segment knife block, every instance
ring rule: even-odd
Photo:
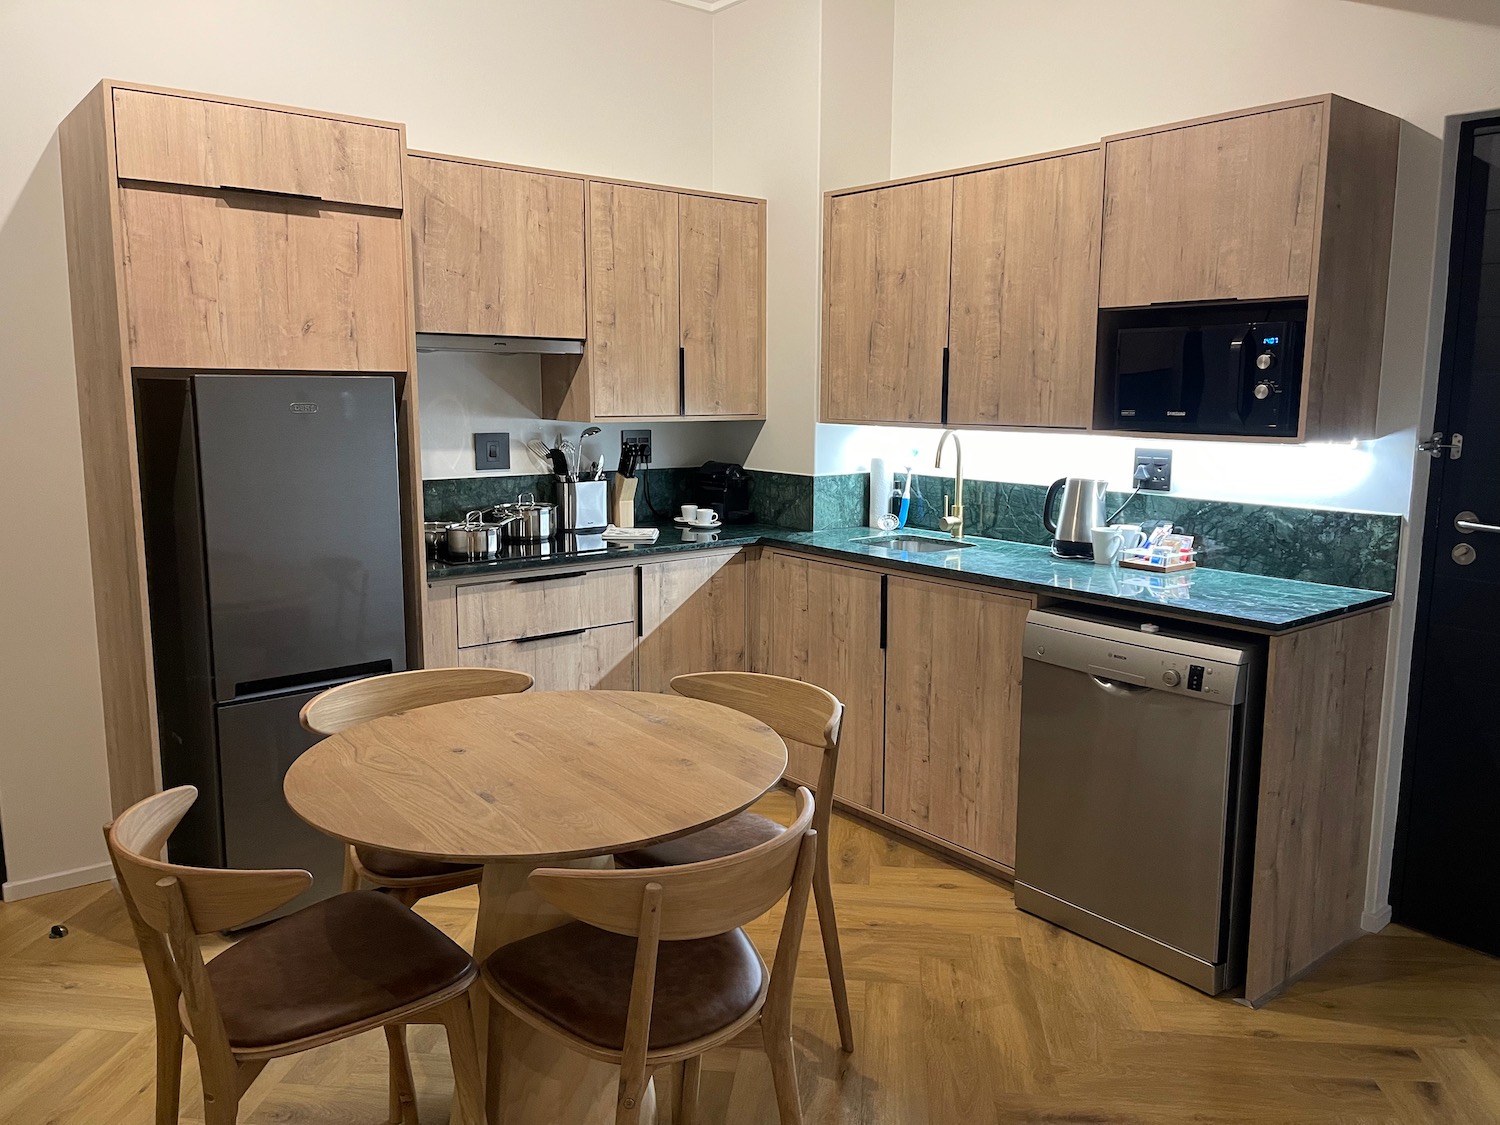
[[[617,527],[626,528],[634,527],[635,500],[638,483],[638,478],[617,475],[610,482],[610,501],[609,512],[612,523]]]

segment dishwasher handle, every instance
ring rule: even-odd
[[[1135,694],[1151,690],[1143,676],[1116,669],[1090,664],[1087,670],[1090,678],[1097,687],[1112,694],[1125,695]]]

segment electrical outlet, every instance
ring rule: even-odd
[[[510,468],[510,448],[509,433],[474,433],[475,466],[476,470],[498,470]]]
[[[628,447],[633,447],[637,454],[638,460],[644,463],[650,463],[652,459],[652,431],[648,429],[622,429],[621,434],[621,446],[622,452]]]
[[[1170,450],[1160,449],[1136,449],[1135,454],[1135,471],[1133,475],[1133,483],[1141,489],[1149,491],[1170,491],[1172,454]]]

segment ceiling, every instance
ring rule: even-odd
[[[712,13],[721,11],[742,2],[742,0],[668,0],[670,2]]]

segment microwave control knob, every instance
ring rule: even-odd
[[[1262,371],[1268,370],[1276,363],[1276,354],[1270,351],[1265,351],[1257,356],[1255,362],[1257,368]]]
[[[1253,390],[1253,395],[1258,400],[1265,400],[1273,394],[1278,392],[1279,388],[1274,382],[1267,380],[1263,380],[1256,384]]]
[[[1175,669],[1168,669],[1162,675],[1162,680],[1163,684],[1169,687],[1177,687],[1181,682],[1181,674]]]

